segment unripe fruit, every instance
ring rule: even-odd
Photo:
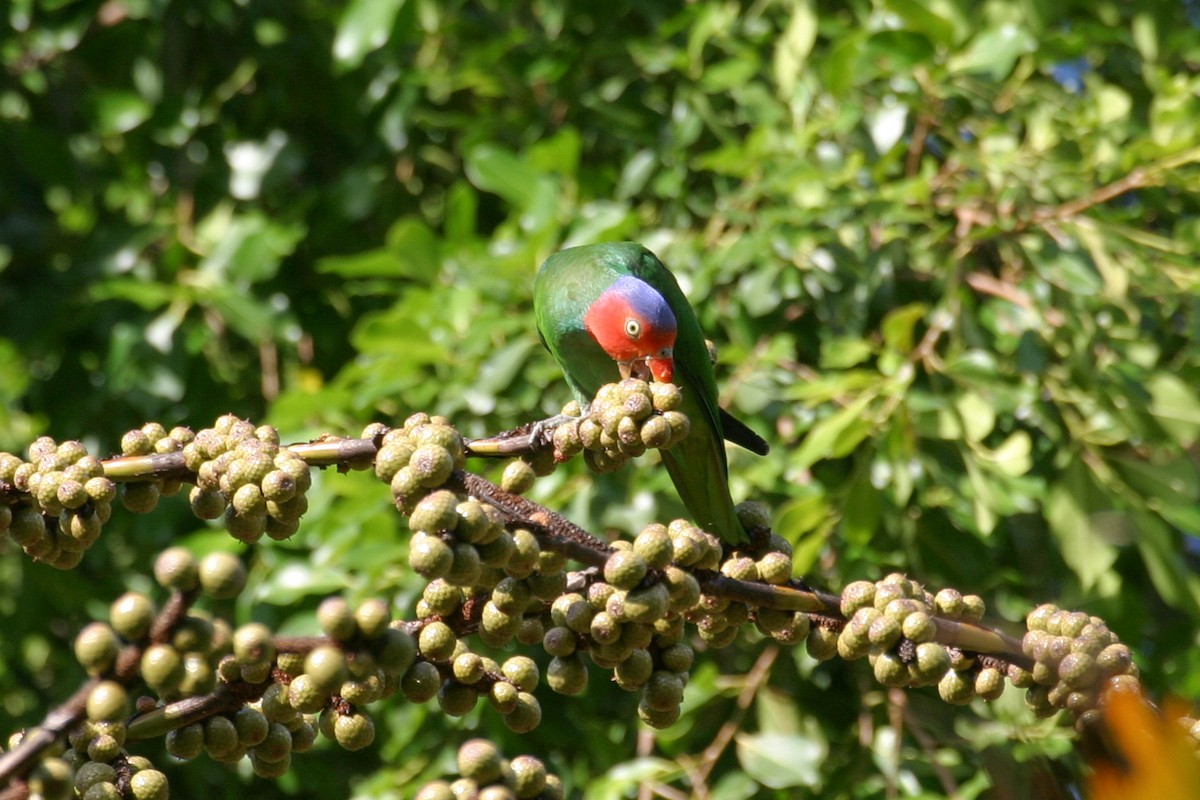
[[[512,774],[512,780],[511,784],[516,797],[522,800],[527,800],[538,797],[546,787],[547,773],[545,766],[539,759],[525,754],[512,759],[510,766]]]
[[[532,465],[525,461],[517,459],[508,463],[503,471],[500,483],[502,490],[515,494],[524,494],[533,487],[537,476]]]
[[[671,537],[665,525],[655,523],[648,526],[638,534],[633,543],[633,551],[644,560],[650,569],[663,569],[669,565],[674,555]]]
[[[647,564],[644,558],[632,551],[626,550],[616,550],[608,558],[604,566],[605,581],[618,588],[630,589],[637,585],[647,575]]]
[[[908,667],[895,653],[882,653],[875,657],[873,669],[876,680],[884,686],[895,688],[907,686],[910,678]]]
[[[539,678],[539,673],[536,663],[531,659],[525,656],[513,656],[506,660],[501,668],[502,674],[512,683],[524,692],[531,692],[536,688]]]
[[[339,715],[334,722],[335,739],[344,749],[352,751],[367,747],[373,742],[375,735],[375,729],[374,724],[370,717],[360,713],[355,713],[348,715]]]
[[[875,584],[867,581],[854,581],[842,589],[840,609],[845,617],[849,618],[860,608],[873,606],[876,589]]]
[[[170,731],[166,736],[166,748],[169,754],[180,759],[191,759],[200,755],[204,748],[204,729],[202,724],[195,723]]]
[[[485,739],[470,739],[459,748],[457,755],[458,772],[464,777],[473,780],[482,785],[486,785],[500,780],[503,757],[497,747],[491,742]]]
[[[437,444],[423,444],[417,447],[409,461],[409,465],[421,486],[425,488],[436,488],[444,484],[450,477],[454,468],[454,459],[451,453],[444,447]]]
[[[148,686],[161,695],[168,695],[174,692],[184,677],[185,673],[182,657],[175,648],[165,644],[153,644],[143,652],[140,664],[142,676]]]
[[[661,582],[645,587],[632,589],[626,594],[623,604],[623,619],[634,622],[649,624],[662,617],[666,614],[669,603],[669,597],[667,587]]]
[[[201,588],[209,596],[215,599],[227,599],[235,597],[244,589],[247,577],[245,568],[238,557],[231,553],[217,551],[204,556],[198,567],[198,577]]]
[[[145,769],[134,774],[129,781],[130,790],[133,800],[167,800],[169,793],[167,778],[162,772],[152,769]]]
[[[129,708],[129,699],[124,687],[113,681],[101,681],[89,692],[86,703],[86,711],[88,719],[92,721],[106,721],[115,722],[123,720],[128,714]]]
[[[108,618],[116,632],[131,642],[135,642],[150,632],[150,626],[154,620],[155,610],[154,605],[148,597],[135,591],[128,591],[115,600],[109,609]]]
[[[425,533],[415,533],[411,539],[409,545],[409,563],[413,570],[423,577],[430,580],[446,576],[450,571],[454,562],[454,552],[451,546],[436,536]]]
[[[587,687],[589,675],[586,665],[579,653],[575,652],[567,655],[552,658],[547,668],[546,682],[555,693],[570,696],[581,694]]]
[[[504,715],[503,719],[505,726],[516,733],[527,733],[537,727],[541,720],[541,710],[540,705],[535,696],[527,692],[519,691],[515,704],[510,712]]]
[[[275,652],[271,631],[264,625],[260,623],[248,623],[235,630],[233,638],[233,653],[240,665],[248,665],[268,663],[273,660]]]
[[[916,645],[916,660],[909,665],[915,679],[924,682],[939,680],[950,667],[950,657],[944,646],[934,642],[927,642]]]
[[[122,485],[122,502],[125,508],[133,513],[144,514],[153,511],[157,505],[160,495],[160,488],[159,483],[152,481],[132,483],[126,483]]]
[[[955,621],[964,615],[965,608],[963,595],[957,590],[950,588],[944,588],[935,595],[934,605],[937,612],[942,616]]]
[[[187,550],[181,547],[170,547],[159,554],[154,565],[154,573],[156,581],[165,588],[186,591],[194,589],[198,582],[198,566],[195,557]]]
[[[450,658],[458,641],[452,629],[445,622],[435,621],[425,625],[420,632],[418,638],[418,646],[422,654],[426,659],[434,661],[443,661]]]
[[[992,667],[985,667],[979,671],[975,678],[974,690],[983,700],[992,701],[998,699],[1004,691],[1005,685],[1004,676],[999,669]]]
[[[259,709],[248,707],[244,707],[237,711],[232,720],[237,732],[239,743],[245,747],[254,747],[261,743],[267,736],[270,730],[271,724]]]
[[[421,499],[410,516],[409,525],[412,530],[430,533],[446,532],[455,530],[459,519],[456,509],[459,501],[456,495],[449,490],[436,491]]]
[[[948,670],[938,682],[939,694],[944,701],[951,704],[960,705],[968,703],[975,696],[975,683],[966,673],[953,670]]]
[[[426,661],[417,661],[405,673],[401,681],[400,687],[406,698],[413,702],[424,702],[434,697],[437,693],[441,685],[441,677],[437,668],[432,664]]]
[[[909,614],[905,617],[901,627],[902,636],[915,643],[919,643],[932,640],[936,636],[937,630],[936,622],[925,611],[918,611]]]
[[[328,637],[338,641],[346,641],[353,637],[357,631],[357,626],[354,615],[347,602],[339,597],[329,597],[322,601],[317,610],[317,618],[319,626]]]
[[[347,677],[346,658],[339,648],[331,645],[320,645],[311,650],[305,658],[303,673],[308,676],[317,692],[327,695],[336,690]]]
[[[101,622],[93,622],[84,627],[77,636],[74,645],[75,657],[90,675],[97,675],[107,671],[113,664],[120,646],[113,629]]]

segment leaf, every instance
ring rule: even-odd
[[[1177,538],[1163,521],[1149,512],[1139,512],[1134,514],[1139,531],[1136,542],[1156,590],[1166,603],[1194,617],[1200,615],[1200,580],[1183,560]]]
[[[1163,427],[1185,446],[1195,443],[1200,432],[1200,399],[1190,386],[1176,376],[1165,372],[1158,372],[1146,381],[1146,388],[1151,396],[1149,409]]]
[[[835,452],[842,453],[847,452],[846,447],[850,440],[854,438],[854,433],[847,435],[848,431],[860,431],[856,443],[866,436],[867,430],[861,427],[861,418],[873,399],[873,395],[868,393],[860,396],[849,405],[816,423],[806,435],[802,444],[793,455],[792,462],[798,468],[807,468],[820,459],[833,456]]]
[[[855,366],[870,358],[873,352],[870,344],[861,338],[853,337],[836,337],[822,343],[821,350],[820,366],[824,369],[840,370]]]
[[[512,153],[496,145],[482,144],[471,149],[466,156],[464,166],[468,179],[478,188],[501,196],[519,208],[526,208],[536,197],[540,174]]]
[[[1028,31],[1014,23],[1009,22],[984,31],[972,39],[966,50],[952,57],[949,62],[950,71],[960,73],[984,73],[993,80],[1000,81],[1010,73],[1018,56],[1035,50],[1036,42]]]
[[[119,135],[134,130],[151,116],[152,109],[145,99],[135,92],[124,90],[109,90],[96,93],[93,99],[96,119],[96,131],[104,135]]]
[[[827,744],[817,736],[791,735],[777,733],[743,734],[736,735],[736,745],[739,762],[745,771],[762,785],[774,789],[783,789],[800,786],[816,787],[821,781],[821,766],[828,750]]]
[[[1061,478],[1050,487],[1045,506],[1046,519],[1059,544],[1060,551],[1068,566],[1076,573],[1084,590],[1094,588],[1102,577],[1112,566],[1118,551],[1094,533],[1089,513],[1109,507],[1095,483],[1088,468],[1076,457],[1063,472]]]
[[[788,100],[795,91],[801,73],[816,40],[818,23],[812,0],[802,0],[794,4],[792,15],[786,28],[777,42],[773,62],[774,77],[781,97]]]
[[[343,12],[339,22],[333,45],[334,58],[339,67],[347,70],[357,68],[367,55],[387,43],[399,11],[405,5],[405,0],[351,0]]]
[[[906,356],[913,350],[915,337],[914,330],[917,322],[924,318],[928,307],[922,303],[914,303],[894,309],[887,314],[882,322],[881,329],[885,345],[888,349],[899,355]]]

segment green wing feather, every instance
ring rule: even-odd
[[[682,387],[682,410],[691,420],[691,432],[685,440],[661,455],[680,497],[698,525],[733,543],[745,540],[728,488],[728,469],[723,440],[727,434],[756,453],[765,454],[767,445],[760,437],[717,407],[718,391],[711,360],[696,316],[674,277],[654,255],[639,244],[629,242],[573,247],[551,256],[540,269],[535,284],[535,317],[542,341],[558,361],[575,396],[582,403],[589,402],[601,385],[620,379],[618,368],[584,329],[583,316],[587,308],[620,276],[631,275],[645,281],[661,293],[676,316],[677,336],[674,351],[676,382]]]

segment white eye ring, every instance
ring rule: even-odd
[[[631,339],[637,340],[641,336],[642,330],[641,324],[637,319],[629,318],[625,322],[625,334]]]

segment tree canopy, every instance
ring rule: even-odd
[[[20,454],[39,435],[81,440],[102,457],[147,420],[202,429],[224,412],[277,426],[286,441],[359,433],[371,421],[399,424],[414,411],[445,415],[466,437],[480,437],[560,412],[570,393],[535,334],[530,298],[535,267],[563,246],[628,238],[646,244],[675,272],[717,349],[722,400],[772,443],[768,458],[730,449],[733,495],[769,503],[774,531],[792,546],[795,575],[829,590],[894,573],[985,598],[989,623],[1013,631],[1043,601],[1100,616],[1130,647],[1152,695],[1200,697],[1200,478],[1194,450],[1200,431],[1200,289],[1195,261],[1200,248],[1200,7],[1192,2],[767,2],[612,3],[403,0],[300,1],[17,0],[6,7],[0,60],[0,449]],[[1033,718],[1015,690],[993,703],[949,708],[930,690],[882,691],[864,662],[820,664],[798,649],[746,635],[730,647],[698,652],[679,724],[640,738],[635,698],[600,680],[581,698],[542,698],[546,719],[529,735],[508,733],[488,707],[452,720],[431,704],[388,702],[376,713],[377,743],[331,762],[328,751],[297,755],[289,774],[272,782],[151,751],[177,797],[304,796],[409,797],[422,782],[452,770],[457,744],[481,733],[511,754],[535,753],[587,798],[632,796],[640,781],[716,797],[1026,794],[1033,783],[1077,783],[1083,768],[1070,727]],[[0,719],[31,726],[83,679],[70,643],[125,590],[152,591],[152,561],[168,545],[243,555],[250,580],[233,613],[290,635],[312,633],[324,597],[386,598],[396,616],[409,615],[425,583],[408,569],[408,531],[382,490],[364,475],[316,474],[310,510],[293,538],[244,547],[170,500],[146,518],[117,512],[78,568],[61,573],[0,540]],[[539,482],[529,496],[595,533],[632,534],[685,513],[653,456],[611,475],[592,476],[577,459]]]

